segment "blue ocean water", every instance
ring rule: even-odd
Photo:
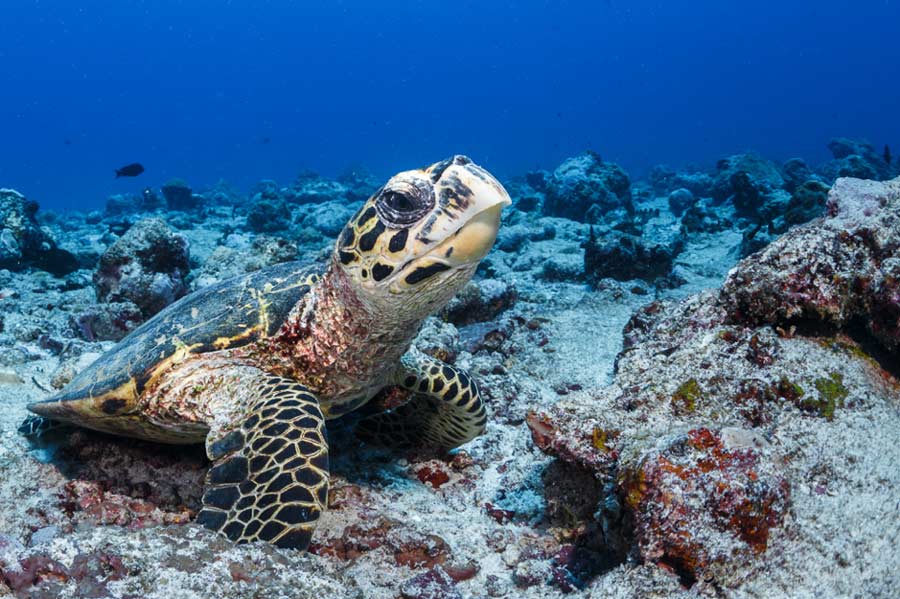
[[[900,63],[900,2],[889,0],[791,0],[754,2],[617,0],[586,0],[330,2],[187,0],[6,0],[0,11],[0,186],[15,187],[48,208],[99,209],[110,194],[137,191],[178,176],[198,187],[224,179],[245,190],[264,177],[287,183],[304,167],[332,176],[359,164],[382,176],[462,151],[503,177],[557,165],[564,158],[589,147],[638,175],[655,164],[711,163],[730,152],[753,149],[776,161],[799,155],[814,163],[827,158],[825,143],[835,135],[867,138],[878,147],[893,142],[900,150],[900,81],[895,74]],[[148,170],[137,179],[113,179],[113,169],[137,160]]]

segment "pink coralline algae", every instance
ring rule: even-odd
[[[92,481],[74,480],[66,483],[60,497],[60,506],[66,515],[80,521],[89,521],[97,524],[127,526],[131,528],[140,528],[162,524],[184,524],[190,521],[194,515],[192,511],[184,507],[170,511],[164,510],[152,502],[110,492],[104,489],[103,485]]]
[[[69,567],[43,553],[34,553],[11,564],[0,561],[0,582],[21,596],[62,596],[62,585],[75,582],[73,597],[105,597],[110,595],[107,583],[119,580],[129,574],[120,556],[98,551],[77,554]],[[29,588],[42,591],[34,594],[29,593]]]

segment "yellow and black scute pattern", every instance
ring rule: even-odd
[[[229,279],[194,292],[167,307],[139,327],[80,373],[59,393],[45,400],[28,405],[29,409],[38,415],[106,432],[165,442],[185,442],[174,429],[169,433],[142,424],[146,419],[141,410],[140,399],[146,388],[174,364],[191,356],[245,346],[272,335],[280,328],[294,307],[309,291],[323,270],[322,264],[287,262]]]

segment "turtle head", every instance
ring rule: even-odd
[[[509,194],[493,176],[464,156],[457,155],[422,169],[402,172],[393,177],[369,199],[343,230],[336,244],[333,259],[365,297],[381,308],[406,310],[408,316],[423,317],[442,306],[465,284],[494,243],[499,228],[501,208],[510,204]]]

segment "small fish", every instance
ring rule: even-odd
[[[139,175],[145,171],[144,167],[139,163],[132,163],[115,170],[116,178],[123,177],[135,177]]]

